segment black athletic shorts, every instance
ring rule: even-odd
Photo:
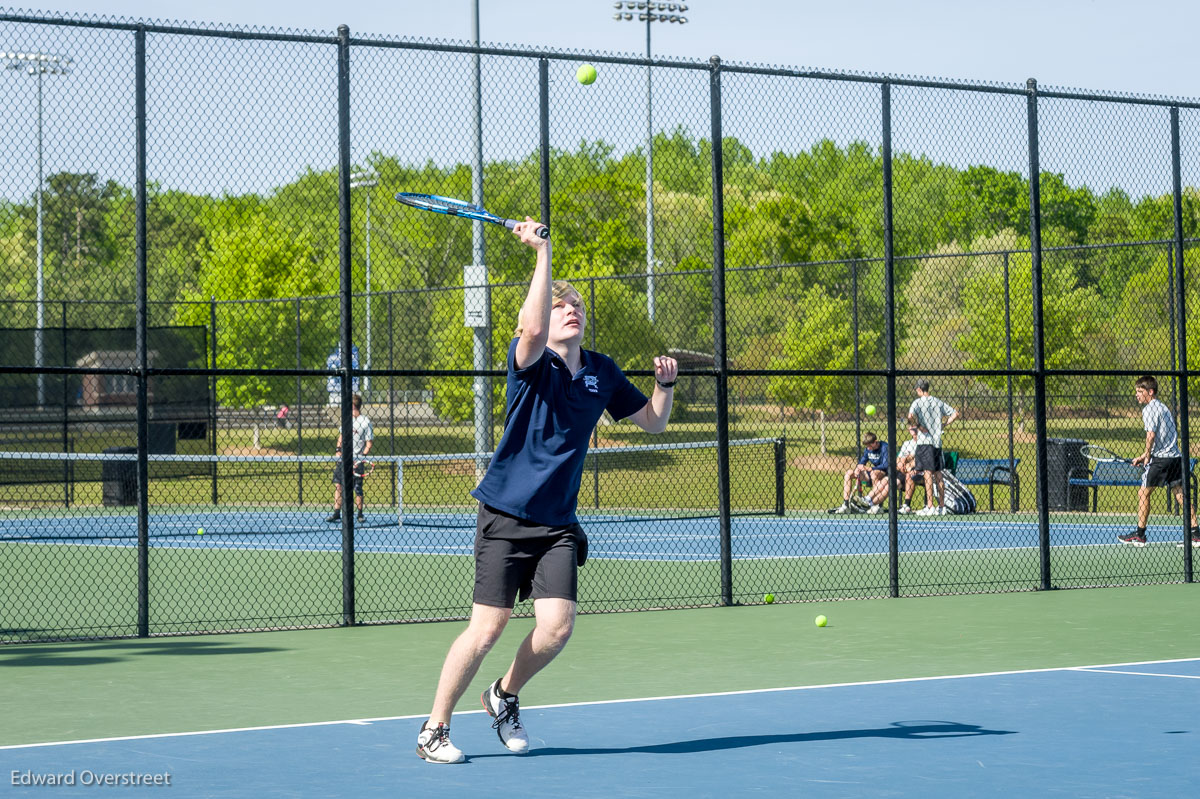
[[[1143,475],[1143,487],[1161,486],[1172,487],[1182,484],[1182,465],[1179,457],[1152,457],[1148,466]]]
[[[917,470],[928,472],[939,472],[943,470],[943,456],[941,448],[930,445],[918,445],[915,452],[914,465]]]
[[[494,607],[513,608],[516,602],[531,598],[557,598],[577,601],[577,567],[583,565],[587,557],[587,536],[578,524],[549,527],[514,517],[485,504],[480,504],[477,516],[477,529],[474,548],[475,568],[474,602]]]
[[[361,476],[355,476],[353,479],[353,488],[354,494],[361,497],[364,495],[363,488],[363,482],[364,478]],[[334,466],[332,477],[332,482],[338,485],[342,485],[342,465],[339,463]]]

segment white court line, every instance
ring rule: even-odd
[[[1145,672],[1130,671],[1100,668],[1094,667],[1076,667],[1070,670],[1085,672],[1112,674],[1119,674],[1139,676],[1164,677],[1180,679],[1200,679],[1200,675],[1188,675],[1168,674]]]
[[[1071,667],[1057,667],[877,680],[734,691],[590,701],[527,706],[523,710],[549,709],[617,704],[748,695],[834,688],[897,684],[1070,671],[1086,672],[1110,669],[1121,666],[1153,665],[1173,663],[1194,662],[1200,658],[1179,658],[1153,661],[1144,661]],[[247,727],[212,730],[149,734],[0,746],[0,751],[81,744],[180,737],[341,725],[367,725],[380,722],[428,718],[426,713],[395,716]],[[471,715],[487,712],[480,710],[456,711],[455,715]]]

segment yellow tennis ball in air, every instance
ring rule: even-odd
[[[588,64],[584,64],[577,68],[576,79],[580,84],[587,85],[594,83],[597,77],[597,72],[594,66]]]
[[[205,531],[203,527],[201,527],[197,529],[197,535],[201,535],[200,536],[204,535]]]
[[[770,604],[774,603],[775,599],[774,594],[770,593],[766,593],[763,598],[766,604]]]
[[[866,406],[864,410],[867,415],[874,415],[876,412],[876,407],[872,404]]]
[[[827,625],[828,621],[825,615],[818,615],[815,620],[816,626],[820,627],[824,627]]]

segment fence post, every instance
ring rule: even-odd
[[[1010,474],[1015,474],[1014,427],[1012,358],[1011,294],[1010,273],[1010,254],[1006,251],[1003,255],[1003,267],[1005,294],[1005,328],[1006,368],[1010,371],[1006,376],[1007,398],[1008,444],[1008,453]],[[1017,497],[1010,484],[1009,490],[1010,500],[1010,510],[1014,513],[1018,511],[1017,502]]]
[[[390,372],[395,369],[394,362],[394,292],[389,292],[387,296],[388,340],[388,367],[389,371],[388,380],[389,428],[389,454],[395,457],[396,451],[394,375]],[[389,473],[391,489],[391,505],[396,508],[398,500],[396,486],[397,482],[396,465],[394,459],[389,465]]]
[[[353,475],[352,379],[354,374],[352,341],[353,331],[350,192],[350,60],[349,27],[341,24],[338,29],[337,72],[339,169],[338,174],[339,208],[339,245],[341,321],[340,340],[341,363],[340,396],[342,452],[340,466],[342,470],[342,530],[343,626],[352,626],[356,623],[355,612],[354,506]]]
[[[889,479],[896,474],[896,402],[894,290],[894,241],[891,100],[891,84],[885,81],[881,86],[881,108],[882,162],[884,274],[885,287],[885,345],[887,362],[886,393],[888,412],[888,440],[893,443],[889,448]],[[889,596],[899,597],[899,551],[898,508],[893,488],[893,499],[889,503],[888,541],[889,563]]]
[[[539,101],[540,203],[541,222],[548,227],[551,223],[550,192],[550,149],[549,126],[549,90],[548,61],[545,57],[538,59]]]
[[[217,323],[216,300],[215,296],[210,296],[209,308],[210,312],[211,347],[211,367],[214,371],[210,377],[209,386],[209,408],[210,454],[215,456],[217,452],[218,421],[217,412],[217,378],[215,371],[218,367]],[[218,468],[215,458],[211,463],[210,471],[211,483],[211,502],[215,507],[218,503]]]
[[[860,328],[859,309],[858,260],[850,261],[852,292],[853,368],[856,370],[860,369],[860,350],[859,346]],[[855,432],[855,448],[856,456],[861,456],[861,441],[862,437],[860,408],[861,404],[861,377],[856,373],[853,379],[854,384]]]
[[[295,416],[297,432],[297,455],[303,455],[303,420],[302,397],[302,377],[297,374],[296,383]],[[302,332],[301,301],[298,296],[295,300],[296,342],[296,367],[299,371],[303,367],[303,362],[301,340]],[[304,470],[303,461],[298,461],[298,505],[302,507],[304,503],[304,492],[303,488]]]
[[[588,312],[589,323],[587,327],[590,335],[590,347],[594,352],[597,348],[596,341],[596,332],[599,320],[596,311],[595,278],[588,278],[589,301]],[[593,497],[593,507],[598,510],[600,506],[599,467],[599,458],[591,457],[592,467]],[[598,426],[593,428],[592,443],[593,448],[598,445]]]
[[[1038,134],[1037,82],[1031,77],[1027,82],[1027,122],[1029,165],[1031,279],[1035,405],[1036,467],[1037,471],[1036,490],[1038,518],[1040,562],[1040,589],[1051,590],[1050,538],[1048,504],[1046,389],[1045,378],[1042,284],[1042,256],[1040,222],[1040,164]]]
[[[721,62],[719,56],[710,57],[710,102],[712,157],[713,245],[713,289],[714,359],[716,387],[718,508],[719,517],[721,605],[733,605],[729,459],[728,375],[727,370],[723,190],[723,144],[721,102]]]
[[[146,56],[145,25],[138,25],[135,31],[135,126],[136,130],[135,203],[136,324],[135,329],[137,363],[137,475],[137,636],[149,637],[149,595],[148,444],[148,384],[147,300],[146,157]]]
[[[1169,330],[1170,366],[1172,370],[1178,369],[1178,363],[1174,331],[1176,330],[1176,303],[1174,274],[1175,270],[1175,241],[1168,243],[1167,276],[1167,289],[1169,320]],[[1173,411],[1178,417],[1181,407],[1178,400],[1178,378],[1172,373],[1171,379],[1172,385]],[[1177,122],[1174,115],[1177,109],[1172,108],[1171,124],[1173,136]],[[1182,250],[1180,250],[1179,267],[1182,272]],[[1173,149],[1172,156],[1174,162],[1178,157],[1178,153]],[[1185,302],[1181,294],[1179,302],[1182,310]],[[1170,491],[1166,494],[1170,497]]]
[[[70,376],[63,373],[60,377],[62,392],[62,438],[63,452],[70,452],[69,415],[69,388]],[[68,348],[67,319],[67,301],[62,301],[60,305],[61,331],[61,344],[62,348],[60,361],[62,366],[67,366]],[[64,506],[69,508],[71,503],[72,483],[73,479],[71,462],[65,459],[63,463],[64,475]]]
[[[1188,371],[1187,354],[1184,250],[1183,233],[1179,109],[1174,105],[1170,112],[1172,159],[1174,242],[1176,252],[1175,289],[1178,295],[1179,314],[1177,331],[1179,365],[1178,397],[1179,443],[1183,473],[1183,500],[1181,512],[1184,548],[1184,582],[1193,583],[1193,562],[1191,548],[1188,544],[1190,515],[1196,498],[1190,495],[1190,449]]]

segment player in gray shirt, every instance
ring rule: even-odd
[[[1169,408],[1157,398],[1158,384],[1152,375],[1144,375],[1135,381],[1135,397],[1138,403],[1143,405],[1143,424],[1146,435],[1144,452],[1132,460],[1133,465],[1146,467],[1138,496],[1138,526],[1134,532],[1118,536],[1120,542],[1143,548],[1147,544],[1146,529],[1149,513],[1150,495],[1156,487],[1163,486],[1173,491],[1177,501],[1182,505],[1184,493],[1184,476],[1175,423]],[[1200,531],[1197,527],[1196,509],[1193,502],[1190,517],[1190,538],[1192,547],[1200,548]]]
[[[946,515],[942,474],[943,456],[941,447],[943,430],[959,417],[956,410],[930,393],[930,380],[923,378],[916,382],[917,399],[911,403],[907,418],[908,424],[918,428],[916,443],[915,468],[922,471],[927,475],[925,484],[927,505],[924,509],[916,511],[916,515]]]

